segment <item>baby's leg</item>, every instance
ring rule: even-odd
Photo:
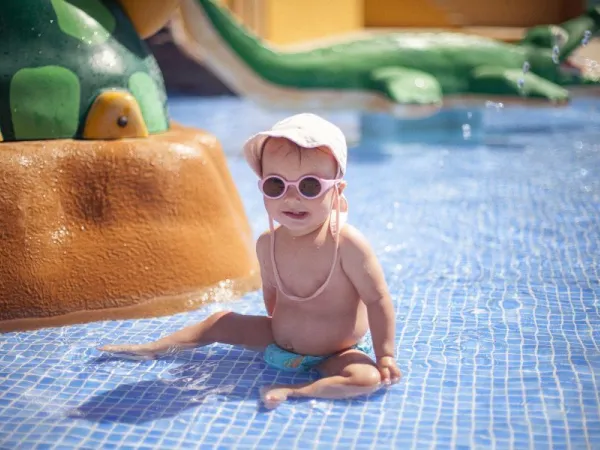
[[[371,393],[378,389],[381,383],[380,374],[373,361],[364,353],[358,350],[351,349],[327,359],[318,368],[323,377],[313,382],[295,385],[283,386],[269,386],[261,389],[261,398],[267,408],[275,408],[289,397],[309,397],[333,399],[340,399],[353,397]]]
[[[271,327],[271,318],[264,316],[258,316],[244,315],[231,312],[219,312],[213,314],[203,321],[184,328],[172,334],[150,343],[129,345],[108,345],[98,348],[102,351],[120,353],[130,353],[148,358],[152,358],[159,354],[164,353],[172,349],[179,349],[189,347],[198,347],[216,343],[221,343],[242,346],[261,351],[273,342]]]

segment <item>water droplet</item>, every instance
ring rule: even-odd
[[[530,69],[530,65],[528,61],[526,61],[523,63],[523,67],[522,70],[524,74],[527,73]]]
[[[50,21],[51,24],[55,22],[54,21],[52,18]]]
[[[386,226],[387,229],[389,230],[393,229],[394,226],[392,222],[388,222]]]
[[[592,34],[590,30],[586,30],[583,37],[582,42],[581,41],[582,46],[586,46],[589,42]]]
[[[552,59],[555,64],[558,64],[559,62],[559,56],[560,50],[557,44],[553,47],[552,54]]]
[[[518,85],[519,89],[522,89],[525,83],[525,80],[522,78],[521,77],[518,81]]]
[[[462,126],[463,138],[466,140],[470,139],[471,135],[471,128],[469,124],[463,124]]]

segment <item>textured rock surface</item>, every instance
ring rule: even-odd
[[[0,143],[0,331],[103,319],[167,314],[197,306],[200,292],[225,281],[230,294],[258,287],[253,241],[246,215],[217,140],[212,136],[197,130],[176,126],[168,132],[145,139],[131,139],[115,141],[86,141],[64,140]]]

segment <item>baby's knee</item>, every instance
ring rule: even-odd
[[[351,384],[363,387],[377,387],[381,382],[381,376],[379,370],[375,367],[371,365],[366,364],[362,364],[349,368],[349,377],[351,381]]]
[[[227,322],[233,320],[235,316],[239,316],[240,315],[230,311],[219,311],[210,315],[206,320],[214,324],[219,323]]]
[[[214,332],[216,330],[223,328],[229,328],[231,320],[231,314],[236,314],[229,311],[220,311],[214,313],[207,317],[203,323],[210,329]]]

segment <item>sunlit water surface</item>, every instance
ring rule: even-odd
[[[383,116],[359,119],[354,114],[329,114],[348,134],[351,143],[347,180],[351,222],[368,237],[384,268],[396,311],[398,361],[405,375],[400,384],[369,397],[345,401],[293,400],[270,413],[259,408],[258,389],[264,384],[307,381],[308,376],[283,374],[267,367],[258,354],[217,344],[152,361],[135,361],[107,358],[93,348],[108,342],[138,342],[155,339],[225,308],[252,314],[264,313],[260,291],[232,303],[208,305],[197,311],[164,318],[91,324],[0,335],[0,449],[59,448],[203,448],[377,449],[392,448],[549,448],[596,448],[600,439],[600,292],[598,268],[600,236],[600,117],[598,103],[581,102],[562,110],[515,109],[492,107],[479,112],[460,111],[448,116],[443,134],[426,127],[397,126]],[[245,138],[283,117],[283,113],[265,112],[237,99],[213,100],[173,99],[170,108],[175,120],[209,130],[221,140],[256,236],[268,226],[254,176],[238,154]]]

